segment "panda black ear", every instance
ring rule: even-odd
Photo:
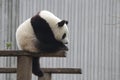
[[[68,24],[68,21],[64,22],[67,24]]]
[[[59,22],[58,21],[58,26],[61,27],[66,23],[67,25],[68,23],[68,21],[63,20]]]

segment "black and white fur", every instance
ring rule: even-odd
[[[58,51],[62,49],[64,49],[68,50],[68,48],[64,45],[68,43],[68,30],[67,26],[68,22],[66,20],[62,20],[57,17],[53,14],[51,12],[43,10],[43,11],[40,12],[31,18],[28,19],[19,26],[16,32],[16,39],[18,47],[21,50],[23,50],[31,52],[54,52]],[[40,69],[39,62],[39,57],[35,57],[33,58],[33,62],[32,66],[33,64],[32,70],[35,75],[39,76],[43,76],[43,74]]]

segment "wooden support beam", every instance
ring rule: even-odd
[[[43,72],[48,73],[63,74],[81,74],[82,73],[81,69],[77,68],[42,68]]]
[[[8,50],[6,51],[0,51],[0,56],[9,56],[7,57],[12,56],[32,56],[37,57],[35,56],[39,57],[37,56],[42,57],[66,57],[66,51],[64,50],[59,51],[55,53],[33,53],[24,51],[20,51],[16,50],[18,51],[12,50],[13,51],[9,50],[11,51]]]
[[[80,68],[40,68],[42,69],[44,73],[51,73],[64,74],[82,74],[82,72]],[[16,73],[17,69],[15,68],[0,68],[0,73]]]
[[[0,73],[16,73],[17,71],[17,69],[15,68],[0,68]]]
[[[17,62],[18,60],[17,67],[17,80],[31,80],[32,76],[32,57],[24,56],[19,56]]]

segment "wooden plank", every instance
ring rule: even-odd
[[[59,74],[61,73],[64,74],[62,73],[67,74],[82,74],[82,70],[79,68],[40,68],[42,69],[44,73],[59,73]],[[0,73],[16,73],[17,69],[16,71],[16,68],[0,68]]]
[[[42,68],[43,72],[48,73],[59,73],[62,74],[60,73],[65,74],[81,74],[82,72],[80,68]]]
[[[32,76],[32,57],[24,56],[19,56],[18,59],[17,67],[18,65],[17,70],[17,80],[31,80]]]
[[[51,80],[51,73],[44,73],[44,76],[42,77],[38,77],[38,80]]]
[[[15,50],[11,50],[13,51],[9,50],[11,51],[7,50],[5,51],[0,51],[0,56],[35,56],[39,57],[37,56],[44,57],[66,57],[66,51],[62,50],[55,53],[34,53],[23,51],[21,51],[17,50],[19,51]]]
[[[0,68],[0,73],[16,73],[17,71],[17,69],[15,68]]]

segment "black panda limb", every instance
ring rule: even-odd
[[[36,75],[37,76],[42,77],[43,75],[43,73],[40,68],[39,61],[39,57],[33,57],[32,64],[32,73]]]

